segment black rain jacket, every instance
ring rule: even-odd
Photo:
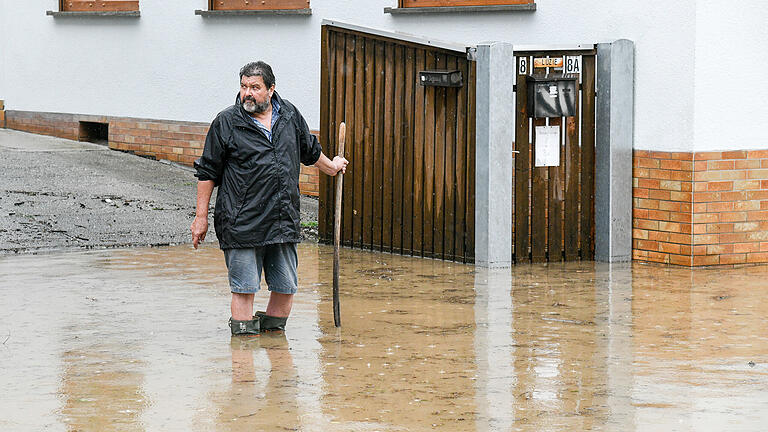
[[[311,166],[319,159],[322,149],[316,137],[311,134],[305,120],[294,106],[274,92],[272,98],[277,98],[280,105],[279,117],[273,127],[271,142],[243,108],[238,93],[235,104],[218,114],[212,123],[208,132],[202,156],[195,162],[196,176],[200,181],[213,180],[219,188],[214,210],[214,225],[221,249],[258,247],[270,244],[300,242],[300,202],[299,183],[300,163]]]

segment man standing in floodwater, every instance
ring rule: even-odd
[[[207,135],[203,154],[194,164],[198,180],[196,214],[191,227],[194,248],[205,239],[208,228],[208,206],[214,187],[219,186],[214,215],[214,224],[220,247],[224,252],[232,295],[230,326],[232,335],[258,335],[260,331],[284,330],[297,288],[297,244],[300,240],[299,181],[300,163],[317,166],[324,173],[332,176],[345,171],[348,161],[338,156],[331,160],[324,155],[317,139],[310,131],[298,109],[275,92],[275,78],[270,66],[261,61],[246,64],[240,71],[240,90],[233,105],[220,112],[213,121]],[[270,293],[270,298],[265,312],[253,313],[254,293],[259,290],[262,270]]]

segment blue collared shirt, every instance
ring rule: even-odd
[[[270,142],[272,141],[272,131],[276,122],[279,117],[280,104],[277,99],[273,96],[271,99],[272,110],[271,125],[269,129],[260,122],[260,121],[253,117],[251,117],[256,124],[266,135]]]

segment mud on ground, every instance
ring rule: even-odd
[[[191,168],[111,150],[104,146],[8,130],[0,130],[0,221],[0,254],[29,253],[63,249],[85,249],[130,246],[154,246],[190,243],[189,226],[195,214],[196,179]],[[317,199],[303,196],[301,216],[306,241],[316,241]],[[212,219],[213,209],[211,204],[210,231],[205,241],[215,241]]]

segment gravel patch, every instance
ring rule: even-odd
[[[85,249],[136,246],[158,246],[191,243],[189,227],[195,213],[196,179],[191,168],[163,161],[157,161],[109,149],[105,146],[0,129],[0,168],[3,174],[0,181],[0,254],[31,253],[65,249]],[[302,223],[306,241],[317,241],[317,198],[302,197]],[[211,204],[210,229],[206,242],[215,241],[212,218],[214,208]]]

